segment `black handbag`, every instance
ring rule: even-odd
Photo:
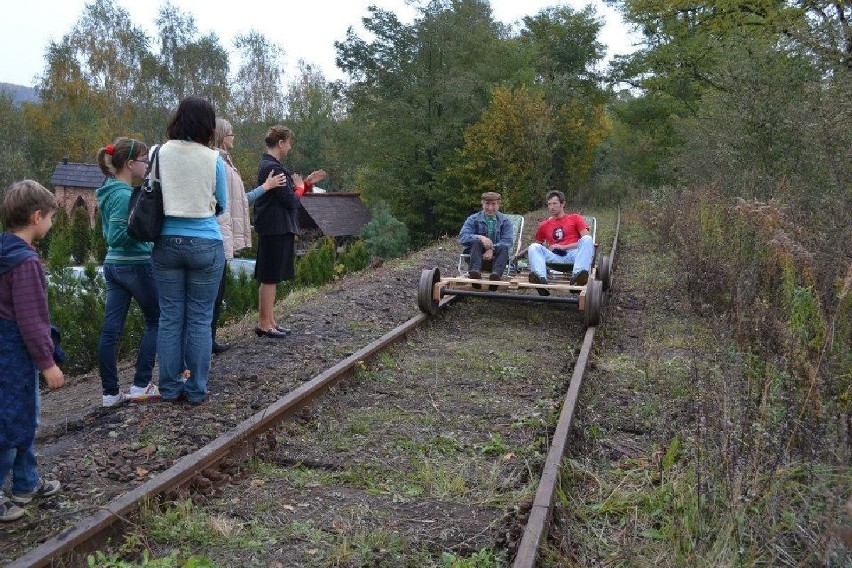
[[[159,237],[165,218],[160,176],[158,154],[160,147],[159,145],[154,148],[142,185],[134,188],[131,195],[128,208],[127,234],[134,239],[141,242],[153,242]]]

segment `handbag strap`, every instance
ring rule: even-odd
[[[154,168],[154,178],[152,181],[160,181],[160,173],[158,155],[161,145],[159,144],[154,147],[151,156],[151,158],[147,166],[144,178],[147,179],[149,178],[152,168]]]

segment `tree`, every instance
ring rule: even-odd
[[[48,48],[46,70],[38,89],[42,101],[40,105],[31,104],[25,106],[24,114],[26,127],[30,134],[27,150],[33,164],[45,178],[55,164],[64,157],[76,162],[85,162],[93,159],[99,147],[112,138],[112,134],[122,122],[120,112],[116,112],[108,96],[93,89],[87,81],[86,73],[77,59],[70,39],[67,35],[60,43],[51,43]]]
[[[102,265],[108,251],[108,246],[103,231],[103,226],[100,213],[95,215],[95,224],[91,232],[91,253],[97,263]]]
[[[79,63],[83,78],[92,90],[101,93],[118,108],[133,103],[132,98],[140,64],[142,59],[148,51],[149,39],[143,30],[133,25],[128,12],[117,4],[108,0],[95,0],[87,4],[81,17],[63,41],[71,50],[72,57]]]
[[[362,230],[361,236],[364,240],[367,250],[372,257],[387,258],[397,258],[403,256],[408,248],[408,230],[406,226],[393,216],[386,204],[380,202],[374,209],[371,220]]]
[[[528,57],[535,69],[538,81],[545,93],[553,114],[551,132],[552,176],[539,181],[547,186],[568,190],[578,189],[587,183],[600,145],[610,127],[603,108],[611,95],[601,86],[601,78],[596,69],[605,52],[604,46],[597,39],[602,26],[591,6],[587,6],[583,11],[576,11],[568,7],[556,7],[543,10],[534,16],[524,18],[525,27],[520,33],[520,43],[529,53]]]
[[[215,108],[226,109],[230,99],[229,78],[230,65],[227,52],[220,44],[217,35],[213,33],[200,37],[193,16],[180,10],[167,0],[161,7],[156,23],[159,31],[158,75],[157,79],[161,92],[161,106],[171,109],[175,109],[179,101],[189,95],[199,95],[208,99]]]
[[[337,125],[335,117],[335,94],[320,71],[301,61],[299,68],[300,73],[290,85],[286,98],[288,111],[285,121],[292,126],[297,136],[297,143],[293,148],[289,157],[296,171],[306,174],[319,168],[324,168],[333,179],[339,170],[335,165],[336,159],[335,144]],[[322,185],[327,186],[333,181],[330,179]]]
[[[552,176],[552,164],[554,123],[552,111],[545,101],[543,90],[523,87],[515,90],[499,86],[494,92],[490,106],[485,110],[478,121],[466,129],[464,134],[465,144],[446,171],[438,208],[442,222],[442,231],[457,232],[463,215],[478,204],[481,193],[491,190],[502,194],[503,210],[521,213],[536,208],[541,202],[544,190]]]
[[[53,226],[46,236],[39,244],[39,249],[42,255],[47,255],[50,270],[60,270],[69,266],[73,249],[70,222],[67,212],[63,207],[59,207],[54,217]]]
[[[245,122],[256,123],[264,123],[274,121],[284,115],[285,107],[282,86],[282,60],[284,53],[280,47],[272,43],[259,32],[252,31],[247,34],[242,34],[235,37],[234,44],[240,54],[241,63],[235,78],[231,106],[234,116]]]
[[[558,104],[579,98],[600,102],[604,94],[599,86],[601,79],[595,68],[605,55],[605,46],[597,40],[603,24],[598,20],[593,7],[588,6],[579,12],[569,7],[555,7],[543,10],[536,15],[525,17],[520,36],[520,45],[529,51],[528,57],[535,69],[539,82],[546,87],[550,104]]]
[[[79,20],[59,42],[50,42],[47,52],[45,73],[37,86],[42,104],[27,106],[25,115],[27,128],[30,132],[28,151],[35,165],[45,172],[63,157],[69,157],[72,161],[89,162],[93,160],[97,150],[119,132],[128,135],[134,134],[130,126],[139,110],[133,97],[141,63],[148,53],[148,38],[142,30],[132,25],[128,11],[107,0],[96,0],[86,6]]]
[[[24,149],[26,145],[26,132],[23,111],[15,105],[12,96],[4,91],[0,91],[0,196],[11,183],[25,178],[29,169],[28,163]]]
[[[72,215],[71,230],[71,234],[72,248],[71,253],[74,259],[76,265],[83,265],[88,259],[91,246],[91,236],[90,217],[84,206],[79,206],[74,208]]]
[[[670,160],[675,150],[682,141],[678,138],[675,118],[679,113],[675,109],[679,102],[662,93],[649,93],[643,96],[636,96],[624,90],[608,109],[612,118],[612,126],[597,158],[598,174],[613,176],[621,181],[620,196],[624,190],[633,186],[654,187],[676,183],[677,177],[670,164]]]
[[[361,169],[356,180],[368,202],[386,201],[392,210],[410,229],[418,241],[436,233],[439,222],[435,216],[437,178],[463,143],[463,128],[476,121],[487,104],[494,84],[518,74],[523,66],[521,56],[506,40],[509,31],[493,20],[488,3],[480,0],[431,1],[421,10],[420,17],[410,26],[402,25],[394,14],[372,7],[363,24],[375,38],[369,43],[349,30],[346,41],[336,43],[338,65],[354,79],[345,91],[350,103],[350,132],[360,137]]]
[[[762,0],[746,3],[730,0],[708,3],[693,3],[664,0],[625,0],[620,4],[626,21],[635,24],[645,35],[646,47],[629,56],[617,59],[613,72],[617,80],[657,92],[662,92],[685,103],[691,112],[695,112],[702,93],[708,89],[719,89],[716,71],[730,62],[728,48],[745,40],[775,45],[784,33],[788,34],[803,25],[802,10],[780,0]]]

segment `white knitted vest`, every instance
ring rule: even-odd
[[[217,151],[195,142],[175,140],[168,140],[160,149],[158,157],[160,164],[160,173],[162,186],[164,210],[167,216],[190,218],[206,218],[215,215],[216,160],[219,155]]]

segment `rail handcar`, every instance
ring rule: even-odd
[[[491,280],[471,279],[467,270],[467,254],[460,255],[457,268],[458,275],[454,277],[442,277],[439,268],[424,269],[421,274],[418,290],[418,306],[425,314],[436,315],[440,308],[440,301],[447,296],[472,296],[492,299],[521,301],[574,306],[584,315],[584,323],[587,328],[599,324],[604,292],[611,286],[611,258],[604,256],[598,261],[596,230],[597,223],[595,217],[583,216],[590,228],[596,246],[588,281],[584,286],[570,284],[571,264],[548,265],[548,283],[544,284],[530,282],[529,277],[530,272],[523,260],[519,258],[523,220],[521,215],[509,215],[515,229],[514,254],[501,280]],[[542,297],[536,289],[545,289],[551,294]]]

